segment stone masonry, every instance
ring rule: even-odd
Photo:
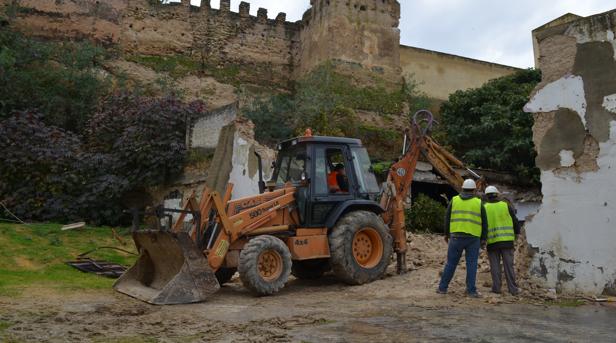
[[[190,0],[183,0],[177,3],[161,4],[151,0],[115,0],[107,1],[83,0],[0,0],[0,4],[11,6],[16,15],[13,25],[33,35],[49,38],[87,38],[107,44],[117,44],[127,54],[160,55],[184,54],[216,67],[240,66],[250,71],[254,79],[283,84],[310,71],[320,64],[331,60],[343,71],[358,77],[364,71],[395,84],[401,82],[399,54],[399,28],[400,4],[394,0],[312,0],[313,7],[307,11],[301,21],[287,22],[285,13],[279,13],[275,19],[268,19],[267,10],[260,8],[256,17],[249,14],[250,4],[242,1],[238,13],[230,11],[230,0],[221,0],[220,10],[211,8],[209,0],[202,1],[200,7],[190,6]]]

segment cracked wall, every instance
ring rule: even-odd
[[[254,124],[250,121],[239,117],[226,126],[221,131],[218,144],[209,169],[206,183],[210,188],[224,194],[228,182],[234,184],[232,199],[236,199],[248,196],[253,196],[259,193],[258,184],[259,180],[258,169],[258,160],[254,152],[258,153],[262,156],[263,177],[267,182],[271,177],[274,170],[270,167],[276,158],[276,152],[258,143],[254,138]]]
[[[616,10],[533,32],[538,43],[539,65],[543,73],[543,79],[524,110],[535,113],[534,140],[537,152],[537,164],[541,171],[543,202],[539,211],[527,225],[527,239],[534,252],[530,273],[547,286],[565,292],[601,293],[614,294],[616,274],[616,184],[616,41],[614,35],[616,31]]]

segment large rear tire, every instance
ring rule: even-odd
[[[292,265],[292,275],[299,279],[311,280],[320,278],[323,274],[332,269],[331,268],[327,259],[314,259],[316,260],[294,261]]]
[[[252,239],[247,243],[241,252],[238,269],[243,285],[257,295],[271,295],[277,292],[284,287],[291,272],[292,264],[291,255],[287,246],[279,239],[275,237],[267,235],[263,235]]]
[[[343,216],[338,222],[330,234],[329,240],[331,256],[330,262],[334,274],[343,281],[349,284],[358,285],[374,281],[381,278],[385,273],[390,261],[393,249],[391,236],[382,219],[374,213],[366,211],[354,211]]]

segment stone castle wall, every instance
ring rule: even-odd
[[[200,7],[190,6],[189,0],[165,5],[157,4],[153,5],[147,0],[128,0],[129,5],[124,17],[121,44],[124,50],[131,53],[158,55],[178,54],[188,54],[207,65],[220,67],[241,65],[244,70],[249,70],[251,75],[263,82],[282,82],[290,80],[296,60],[295,54],[299,33],[299,24],[287,22],[285,13],[281,13],[273,20],[268,18],[266,9],[260,8],[256,17],[249,14],[250,4],[244,2],[240,5],[239,13],[230,11],[230,0],[222,0],[220,9],[211,9],[209,1],[203,1]]]
[[[311,7],[298,22],[287,22],[285,13],[279,13],[275,19],[268,19],[267,9],[259,9],[257,16],[250,16],[250,3],[242,2],[236,12],[231,10],[229,0],[222,0],[220,9],[211,8],[209,0],[203,0],[200,7],[191,6],[189,0],[162,5],[153,0],[0,0],[0,4],[16,4],[19,9],[12,25],[33,35],[49,38],[88,38],[107,44],[115,44],[128,54],[160,56],[183,54],[191,57],[205,66],[233,73],[243,81],[288,88],[289,82],[306,74],[321,64],[329,61],[340,71],[352,76],[360,84],[374,84],[375,80],[387,86],[399,85],[403,77],[413,77],[430,98],[443,101],[454,91],[477,87],[489,80],[514,72],[516,68],[416,48],[400,46],[400,3],[395,0],[311,0]]]
[[[298,57],[299,61],[296,71],[296,75],[302,75],[319,65],[327,61],[332,61],[340,69],[361,79],[362,71],[368,71],[380,76],[384,79],[396,83],[401,81],[400,64],[400,32],[398,28],[400,16],[400,4],[394,0],[356,0],[352,1],[320,0],[311,0],[312,8],[305,13],[302,20]]]
[[[207,65],[222,68],[226,66],[239,66],[254,78],[262,82],[282,83],[303,75],[326,61],[332,61],[344,72],[358,76],[366,71],[395,82],[400,82],[399,37],[398,23],[401,7],[396,0],[312,0],[313,7],[304,14],[303,21],[287,22],[285,13],[279,13],[275,19],[268,19],[267,10],[260,7],[257,16],[250,16],[250,3],[242,2],[237,13],[230,10],[230,0],[221,0],[220,9],[211,8],[209,0],[202,1],[200,7],[190,6],[190,0],[161,5],[151,0],[112,0],[108,1],[84,0],[0,0],[0,4],[14,4],[16,15],[15,26],[33,35],[49,38],[87,38],[106,44],[118,44],[125,53],[145,55],[188,55]]]

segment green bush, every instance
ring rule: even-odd
[[[0,119],[9,117],[14,111],[36,110],[45,114],[44,119],[45,123],[67,130],[80,133],[91,115],[95,111],[100,99],[109,94],[111,87],[110,79],[96,71],[109,56],[105,50],[88,42],[45,42],[26,37],[7,28],[1,28],[0,36]]]
[[[411,79],[398,89],[388,90],[375,81],[375,86],[363,87],[355,85],[350,77],[337,73],[332,64],[324,64],[296,82],[293,93],[276,95],[264,100],[258,100],[242,110],[256,125],[256,135],[258,140],[271,144],[290,137],[293,133],[302,134],[306,128],[311,128],[315,134],[323,135],[357,137],[379,150],[376,155],[380,158],[393,159],[397,153],[386,154],[382,151],[397,151],[401,141],[401,134],[397,131],[370,126],[361,125],[356,114],[358,110],[375,112],[382,115],[385,121],[389,115],[398,115],[406,110],[406,106],[425,106],[429,100],[417,90],[417,84]],[[397,149],[391,149],[394,144]]]
[[[202,64],[188,56],[177,54],[179,55],[165,56],[135,55],[128,56],[127,60],[146,66],[158,72],[164,72],[169,73],[170,76],[175,77],[183,77],[192,73],[204,70]]]
[[[446,144],[451,145],[460,159],[474,166],[516,173],[520,181],[535,184],[539,183],[539,173],[535,165],[535,152],[532,138],[533,114],[523,112],[523,106],[528,102],[530,94],[541,79],[541,71],[531,69],[519,71],[511,75],[492,80],[480,88],[453,93],[440,109],[446,135]]]
[[[301,115],[328,112],[338,107],[344,107],[356,110],[364,110],[387,114],[398,114],[402,112],[405,96],[403,87],[397,90],[390,91],[379,85],[374,86],[362,87],[355,85],[350,77],[337,73],[331,64],[327,63],[322,65],[297,82],[295,88],[295,102],[297,114]]]
[[[83,219],[96,223],[117,224],[127,204],[123,202],[128,194],[139,193],[144,187],[166,183],[181,170],[186,156],[185,139],[186,119],[204,110],[201,103],[186,104],[172,97],[153,99],[127,94],[120,94],[107,99],[99,112],[92,117],[83,136],[44,123],[44,115],[34,112],[18,112],[0,122],[0,149],[4,154],[0,169],[0,200],[19,217],[25,220],[38,220],[71,221]]]
[[[446,207],[439,202],[423,194],[419,194],[413,201],[410,210],[406,210],[406,230],[414,232],[430,232],[434,233],[439,232],[443,232],[443,225]]]
[[[295,129],[295,125],[293,117],[293,101],[292,97],[286,94],[277,94],[265,100],[257,100],[248,108],[243,108],[243,114],[254,123],[256,128],[255,133],[255,138],[261,142],[272,146],[281,141],[290,138],[294,133]]]

